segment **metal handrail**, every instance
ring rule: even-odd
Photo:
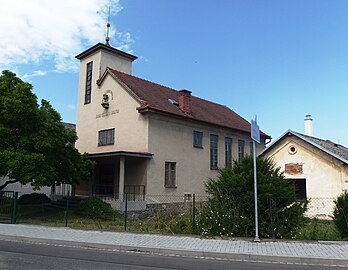
[[[92,190],[92,195],[94,196],[112,198],[118,199],[119,197],[119,186],[109,185],[93,185]],[[125,185],[124,188],[124,194],[128,194],[128,196],[129,200],[134,201],[141,201],[145,200],[145,185]]]

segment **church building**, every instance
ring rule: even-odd
[[[232,162],[252,153],[252,141],[250,137],[250,123],[226,106],[214,103],[192,95],[191,91],[184,89],[176,90],[132,75],[132,64],[138,57],[109,46],[108,39],[106,44],[99,43],[76,56],[80,63],[80,70],[78,92],[78,106],[76,129],[78,137],[76,147],[82,153],[86,152],[95,163],[95,172],[93,177],[76,187],[76,195],[95,196],[102,196],[121,201],[125,193],[130,194],[133,200],[143,200],[148,195],[181,196],[194,193],[198,195],[205,195],[205,181],[216,176],[219,168],[232,165]],[[257,145],[257,153],[265,149],[265,141],[271,138],[261,131],[261,143]]]

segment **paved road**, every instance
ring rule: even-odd
[[[25,243],[17,241],[4,241],[0,240],[0,269],[13,269],[20,270],[47,269],[52,270],[73,269],[90,270],[101,269],[126,269],[131,270],[148,269],[163,270],[161,269],[204,270],[212,269],[216,270],[223,269],[244,270],[248,269],[255,270],[277,269],[282,270],[297,269],[310,270],[338,269],[338,267],[330,267],[272,263],[250,262],[241,261],[223,260],[196,258],[180,256],[167,256],[148,253],[126,252],[115,251],[91,248],[68,247],[63,245],[51,244],[39,244]]]
[[[114,251],[135,251],[167,255],[189,256],[209,259],[220,259],[258,261],[280,263],[299,263],[305,265],[322,265],[343,266],[348,267],[348,242],[318,242],[314,241],[310,242],[302,241],[263,241],[256,243],[247,239],[234,239],[230,240],[214,239],[205,239],[194,236],[180,236],[118,232],[79,230],[67,228],[49,227],[29,225],[0,224],[0,240],[8,240],[25,242],[30,243],[51,244],[82,248],[91,247]]]

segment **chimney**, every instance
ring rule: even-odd
[[[184,113],[189,115],[192,113],[191,102],[191,91],[189,91],[184,89],[179,91],[179,107]]]
[[[305,135],[309,136],[313,136],[313,127],[311,115],[306,115],[304,120],[305,128]]]

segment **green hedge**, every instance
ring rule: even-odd
[[[109,204],[105,202],[101,199],[97,197],[90,197],[80,202],[80,208],[78,212],[79,215],[83,217],[94,219],[109,220],[115,217],[116,213]]]
[[[30,194],[25,194],[19,197],[18,202],[19,205],[37,205],[51,202],[51,201],[45,194],[39,193],[34,193]]]
[[[338,196],[336,200],[335,201],[334,218],[334,222],[339,233],[342,239],[348,240],[348,193],[344,192],[342,195]]]

